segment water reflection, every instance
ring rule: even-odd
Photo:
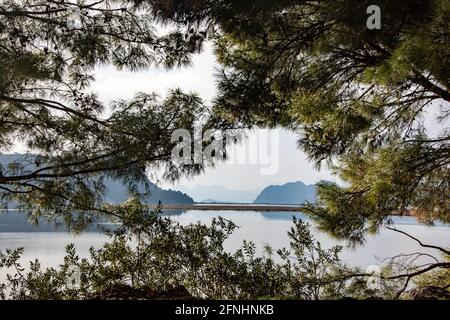
[[[81,257],[88,256],[90,247],[99,248],[108,240],[107,236],[101,233],[97,227],[93,227],[79,235],[70,234],[61,226],[50,225],[43,221],[37,226],[30,226],[24,214],[10,212],[6,214],[0,214],[0,249],[24,247],[25,251],[22,261],[25,262],[39,258],[44,266],[55,266],[62,262],[65,246],[70,243],[74,243]],[[291,228],[292,215],[305,220],[309,220],[306,216],[300,213],[286,212],[217,211],[202,211],[191,210],[184,212],[174,212],[167,214],[174,220],[184,224],[195,222],[209,223],[214,217],[221,216],[234,222],[240,227],[225,244],[228,250],[234,250],[240,247],[244,239],[255,242],[260,252],[262,252],[262,246],[268,243],[275,249],[288,245],[289,241],[286,232]],[[355,249],[345,248],[341,256],[347,263],[363,267],[377,263],[377,258],[383,258],[402,253],[418,251],[436,254],[435,251],[422,248],[413,240],[390,230],[383,229],[377,235],[369,236],[363,247],[359,247]],[[394,217],[393,220],[397,228],[407,232],[422,240],[423,242],[446,247],[450,246],[450,226],[441,224],[433,226],[418,225],[413,217]],[[316,237],[325,248],[339,243],[327,235],[316,230]]]

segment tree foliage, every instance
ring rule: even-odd
[[[250,126],[285,126],[301,134],[299,145],[319,167],[323,163],[331,164],[344,182],[344,187],[326,183],[319,184],[319,203],[307,206],[306,211],[339,236],[353,239],[360,238],[369,230],[376,231],[389,214],[415,213],[423,222],[449,221],[450,195],[450,165],[448,123],[450,96],[450,2],[443,0],[374,1],[239,1],[230,1],[208,2],[201,7],[191,6],[191,15],[184,5],[182,9],[161,10],[161,16],[174,19],[196,20],[217,25],[215,52],[222,67],[217,75],[219,92],[214,105],[216,114],[234,123]],[[381,29],[370,30],[365,26],[369,16],[366,12],[368,5],[378,5],[381,10]],[[423,117],[432,115],[440,132],[431,136],[424,126]]]
[[[176,179],[183,175],[197,173],[203,168],[200,164],[188,165],[172,161],[171,154],[174,144],[171,140],[171,133],[180,128],[191,130],[205,112],[205,105],[196,94],[173,90],[163,98],[155,94],[139,93],[129,101],[117,101],[106,107],[90,89],[97,66],[112,65],[117,69],[143,70],[153,67],[173,68],[188,65],[193,54],[200,51],[207,33],[198,26],[190,24],[162,29],[157,23],[151,3],[144,1],[128,1],[114,0],[73,2],[69,1],[5,0],[0,5],[0,150],[6,150],[19,143],[32,153],[29,157],[0,168],[0,192],[3,200],[13,200],[38,213],[69,216],[73,211],[83,213],[101,207],[105,176],[123,180],[130,185],[130,192],[137,180],[145,181],[146,170],[163,169],[163,178]]]
[[[161,289],[181,285],[196,297],[221,298],[248,298],[275,297],[309,299],[367,295],[364,274],[340,264],[339,248],[323,249],[303,222],[294,220],[290,247],[277,252],[279,262],[272,257],[272,250],[267,248],[266,256],[257,257],[254,244],[245,242],[242,249],[231,253],[224,250],[223,243],[237,226],[220,218],[209,227],[199,224],[181,226],[150,211],[136,199],[115,207],[103,204],[104,178],[120,179],[128,183],[131,195],[137,196],[136,183],[143,181],[147,171],[163,167],[165,179],[174,179],[202,171],[202,164],[185,165],[170,158],[174,145],[170,135],[179,128],[191,130],[199,120],[211,128],[266,126],[283,126],[301,133],[300,146],[319,167],[324,162],[333,166],[345,184],[320,183],[318,187],[319,201],[304,208],[323,228],[339,238],[360,242],[367,232],[376,232],[392,213],[403,214],[413,211],[423,222],[450,221],[450,151],[448,125],[450,94],[450,4],[445,0],[370,1],[381,8],[382,30],[366,29],[368,1],[341,1],[133,0],[67,1],[5,0],[0,5],[0,149],[5,151],[20,140],[34,155],[0,168],[0,191],[3,200],[14,200],[33,210],[36,215],[63,216],[71,226],[81,227],[95,218],[91,212],[106,213],[123,223],[112,234],[114,240],[99,250],[92,250],[90,259],[79,259],[73,247],[68,247],[64,264],[58,269],[42,269],[38,261],[32,263],[27,274],[19,264],[20,250],[0,253],[0,266],[17,268],[0,289],[16,298],[85,298],[117,284]],[[201,51],[203,42],[209,35],[214,41],[215,53],[222,67],[217,73],[219,94],[214,102],[212,117],[198,95],[174,90],[164,97],[142,92],[129,101],[117,101],[106,107],[90,89],[97,66],[113,64],[117,69],[142,70],[157,66],[171,68],[188,65],[192,55]],[[395,270],[385,270],[399,296],[404,292],[411,278],[437,268],[448,269],[448,263],[438,261],[430,266],[404,274],[391,275]],[[433,113],[444,128],[435,136],[429,136],[422,120],[425,113]],[[81,272],[79,286],[74,289],[71,279],[75,268]],[[435,273],[424,281],[436,282],[448,275],[444,272]],[[162,34],[156,25],[168,22],[168,31]],[[405,278],[407,282],[399,289],[396,280]],[[386,295],[392,294],[392,287],[385,287]]]
[[[181,225],[159,214],[160,210],[152,211],[135,199],[113,208],[123,223],[117,228],[110,230],[112,240],[99,249],[90,249],[90,258],[79,258],[72,244],[67,247],[64,262],[57,268],[41,268],[39,261],[32,261],[28,267],[24,267],[18,262],[23,249],[0,252],[0,267],[9,273],[7,280],[0,287],[1,297],[12,299],[84,299],[105,298],[104,294],[116,288],[128,287],[128,293],[132,290],[166,292],[173,288],[185,288],[192,297],[212,299],[314,299],[364,298],[368,296],[393,297],[399,286],[399,280],[387,282],[375,290],[367,287],[367,279],[370,275],[345,265],[340,261],[339,254],[342,248],[337,246],[325,250],[315,239],[308,224],[296,219],[288,235],[291,241],[289,247],[278,250],[275,254],[272,248],[266,247],[262,255],[258,254],[254,243],[245,241],[240,249],[233,252],[225,249],[224,243],[233,233],[237,226],[232,222],[219,217],[208,226],[201,224]]]

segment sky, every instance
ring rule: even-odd
[[[247,143],[236,147],[229,162],[219,165],[214,168],[207,168],[204,174],[187,179],[183,179],[174,184],[162,181],[158,182],[161,187],[176,189],[187,190],[201,186],[221,186],[231,190],[250,191],[261,190],[270,184],[282,184],[294,181],[301,181],[307,184],[312,184],[324,179],[335,181],[339,181],[326,166],[319,171],[314,168],[314,164],[309,161],[304,153],[297,148],[297,142],[299,138],[295,133],[280,129],[272,130],[256,130],[249,132]],[[164,97],[170,89],[179,88],[186,92],[192,91],[198,93],[207,104],[214,98],[216,91],[214,73],[218,65],[213,55],[211,45],[207,43],[202,53],[194,56],[191,66],[170,70],[155,68],[140,72],[118,71],[113,66],[105,66],[97,68],[95,75],[95,80],[92,84],[92,89],[106,105],[113,100],[118,99],[130,99],[138,92],[156,93]],[[437,124],[434,115],[425,115],[425,124],[431,136],[438,133],[442,128],[442,124]],[[19,152],[23,151],[20,142],[14,151]],[[440,111],[437,106],[433,112]]]
[[[247,145],[237,146],[230,161],[212,168],[207,168],[204,174],[188,179],[184,179],[174,184],[160,181],[161,186],[166,188],[181,189],[202,186],[219,185],[231,190],[260,190],[271,184],[282,184],[288,182],[300,180],[308,184],[315,183],[323,179],[334,180],[329,170],[325,168],[320,171],[315,170],[313,164],[308,161],[304,153],[297,149],[298,135],[282,129],[272,130],[255,130],[249,133]],[[155,92],[163,96],[171,89],[179,88],[187,92],[192,91],[198,93],[206,102],[210,102],[216,94],[214,71],[217,66],[210,44],[206,44],[204,50],[201,54],[194,56],[191,66],[173,70],[169,70],[153,68],[144,72],[117,71],[112,67],[108,66],[99,68],[96,72],[96,80],[91,87],[105,104],[115,99],[129,99],[137,92]],[[248,146],[253,142],[253,147]]]

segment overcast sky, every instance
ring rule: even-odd
[[[184,179],[176,184],[161,183],[161,186],[175,188],[182,186],[189,187],[215,185],[220,185],[232,190],[248,190],[261,189],[270,184],[282,184],[287,182],[300,180],[308,184],[314,183],[324,179],[331,180],[337,180],[326,167],[319,171],[315,170],[313,164],[307,160],[305,154],[298,150],[297,145],[298,137],[294,133],[283,130],[260,130],[250,133],[250,141],[260,140],[256,148],[242,146],[237,148],[236,154],[241,155],[237,164],[226,163],[206,170],[205,174],[189,179]],[[115,99],[129,99],[137,92],[157,93],[163,97],[169,89],[180,88],[184,91],[192,91],[197,93],[208,103],[215,95],[214,69],[216,64],[210,45],[206,45],[203,53],[194,57],[192,66],[174,70],[157,69],[153,68],[144,72],[117,71],[112,67],[103,67],[98,69],[95,76],[96,80],[91,87],[106,104]],[[427,117],[428,125],[432,130],[438,132],[438,126],[433,122],[432,117]],[[242,161],[242,156],[247,157],[247,161]],[[17,147],[15,151],[24,151]]]
[[[163,182],[162,186],[175,188],[180,185],[191,187],[198,185],[220,185],[233,190],[246,190],[261,189],[270,184],[281,184],[286,182],[300,180],[306,183],[314,183],[323,179],[331,179],[331,174],[326,168],[319,172],[314,170],[313,166],[296,147],[298,138],[295,134],[282,130],[265,130],[250,133],[252,142],[259,138],[256,157],[254,153],[255,148],[238,147],[235,153],[237,157],[247,156],[247,160],[238,159],[206,170],[205,174],[189,179],[185,179],[174,185]],[[214,69],[216,64],[210,45],[206,45],[203,53],[194,57],[193,66],[175,70],[153,69],[148,71],[135,73],[126,71],[117,72],[113,67],[106,67],[99,69],[96,73],[96,81],[93,85],[94,90],[105,103],[115,99],[130,98],[137,92],[155,92],[164,96],[169,89],[180,88],[185,91],[197,92],[208,103],[215,95]]]

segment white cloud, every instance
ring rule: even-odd
[[[98,94],[101,100],[106,103],[116,99],[128,99],[138,92],[157,93],[163,97],[169,89],[179,88],[186,92],[190,91],[197,92],[207,103],[215,95],[215,88],[213,74],[216,63],[213,55],[211,46],[207,44],[204,51],[200,54],[193,57],[192,66],[169,70],[159,68],[155,68],[147,71],[136,72],[126,71],[118,71],[112,66],[106,66],[98,67],[95,73],[96,80],[92,86],[93,91]]]
[[[173,70],[155,69],[143,72],[117,71],[111,66],[103,67],[96,69],[96,80],[92,88],[106,104],[115,99],[128,99],[138,92],[155,92],[161,95],[165,95],[169,89],[180,88],[185,91],[197,92],[208,103],[214,96],[216,92],[214,75],[214,69],[217,65],[210,44],[206,44],[204,52],[194,57],[192,66]],[[326,170],[319,172],[315,171],[312,164],[306,160],[306,156],[296,148],[297,138],[293,133],[281,130],[278,132],[280,139],[279,164],[279,169],[276,174],[266,175],[261,173],[269,164],[222,164],[214,168],[208,168],[204,174],[190,179],[184,179],[174,185],[162,182],[162,186],[167,187],[206,185],[221,185],[230,189],[239,190],[263,188],[269,184],[278,184],[297,180],[301,180],[307,183],[313,183],[323,179],[331,179],[330,173]],[[248,153],[242,146],[238,148],[238,153]]]

